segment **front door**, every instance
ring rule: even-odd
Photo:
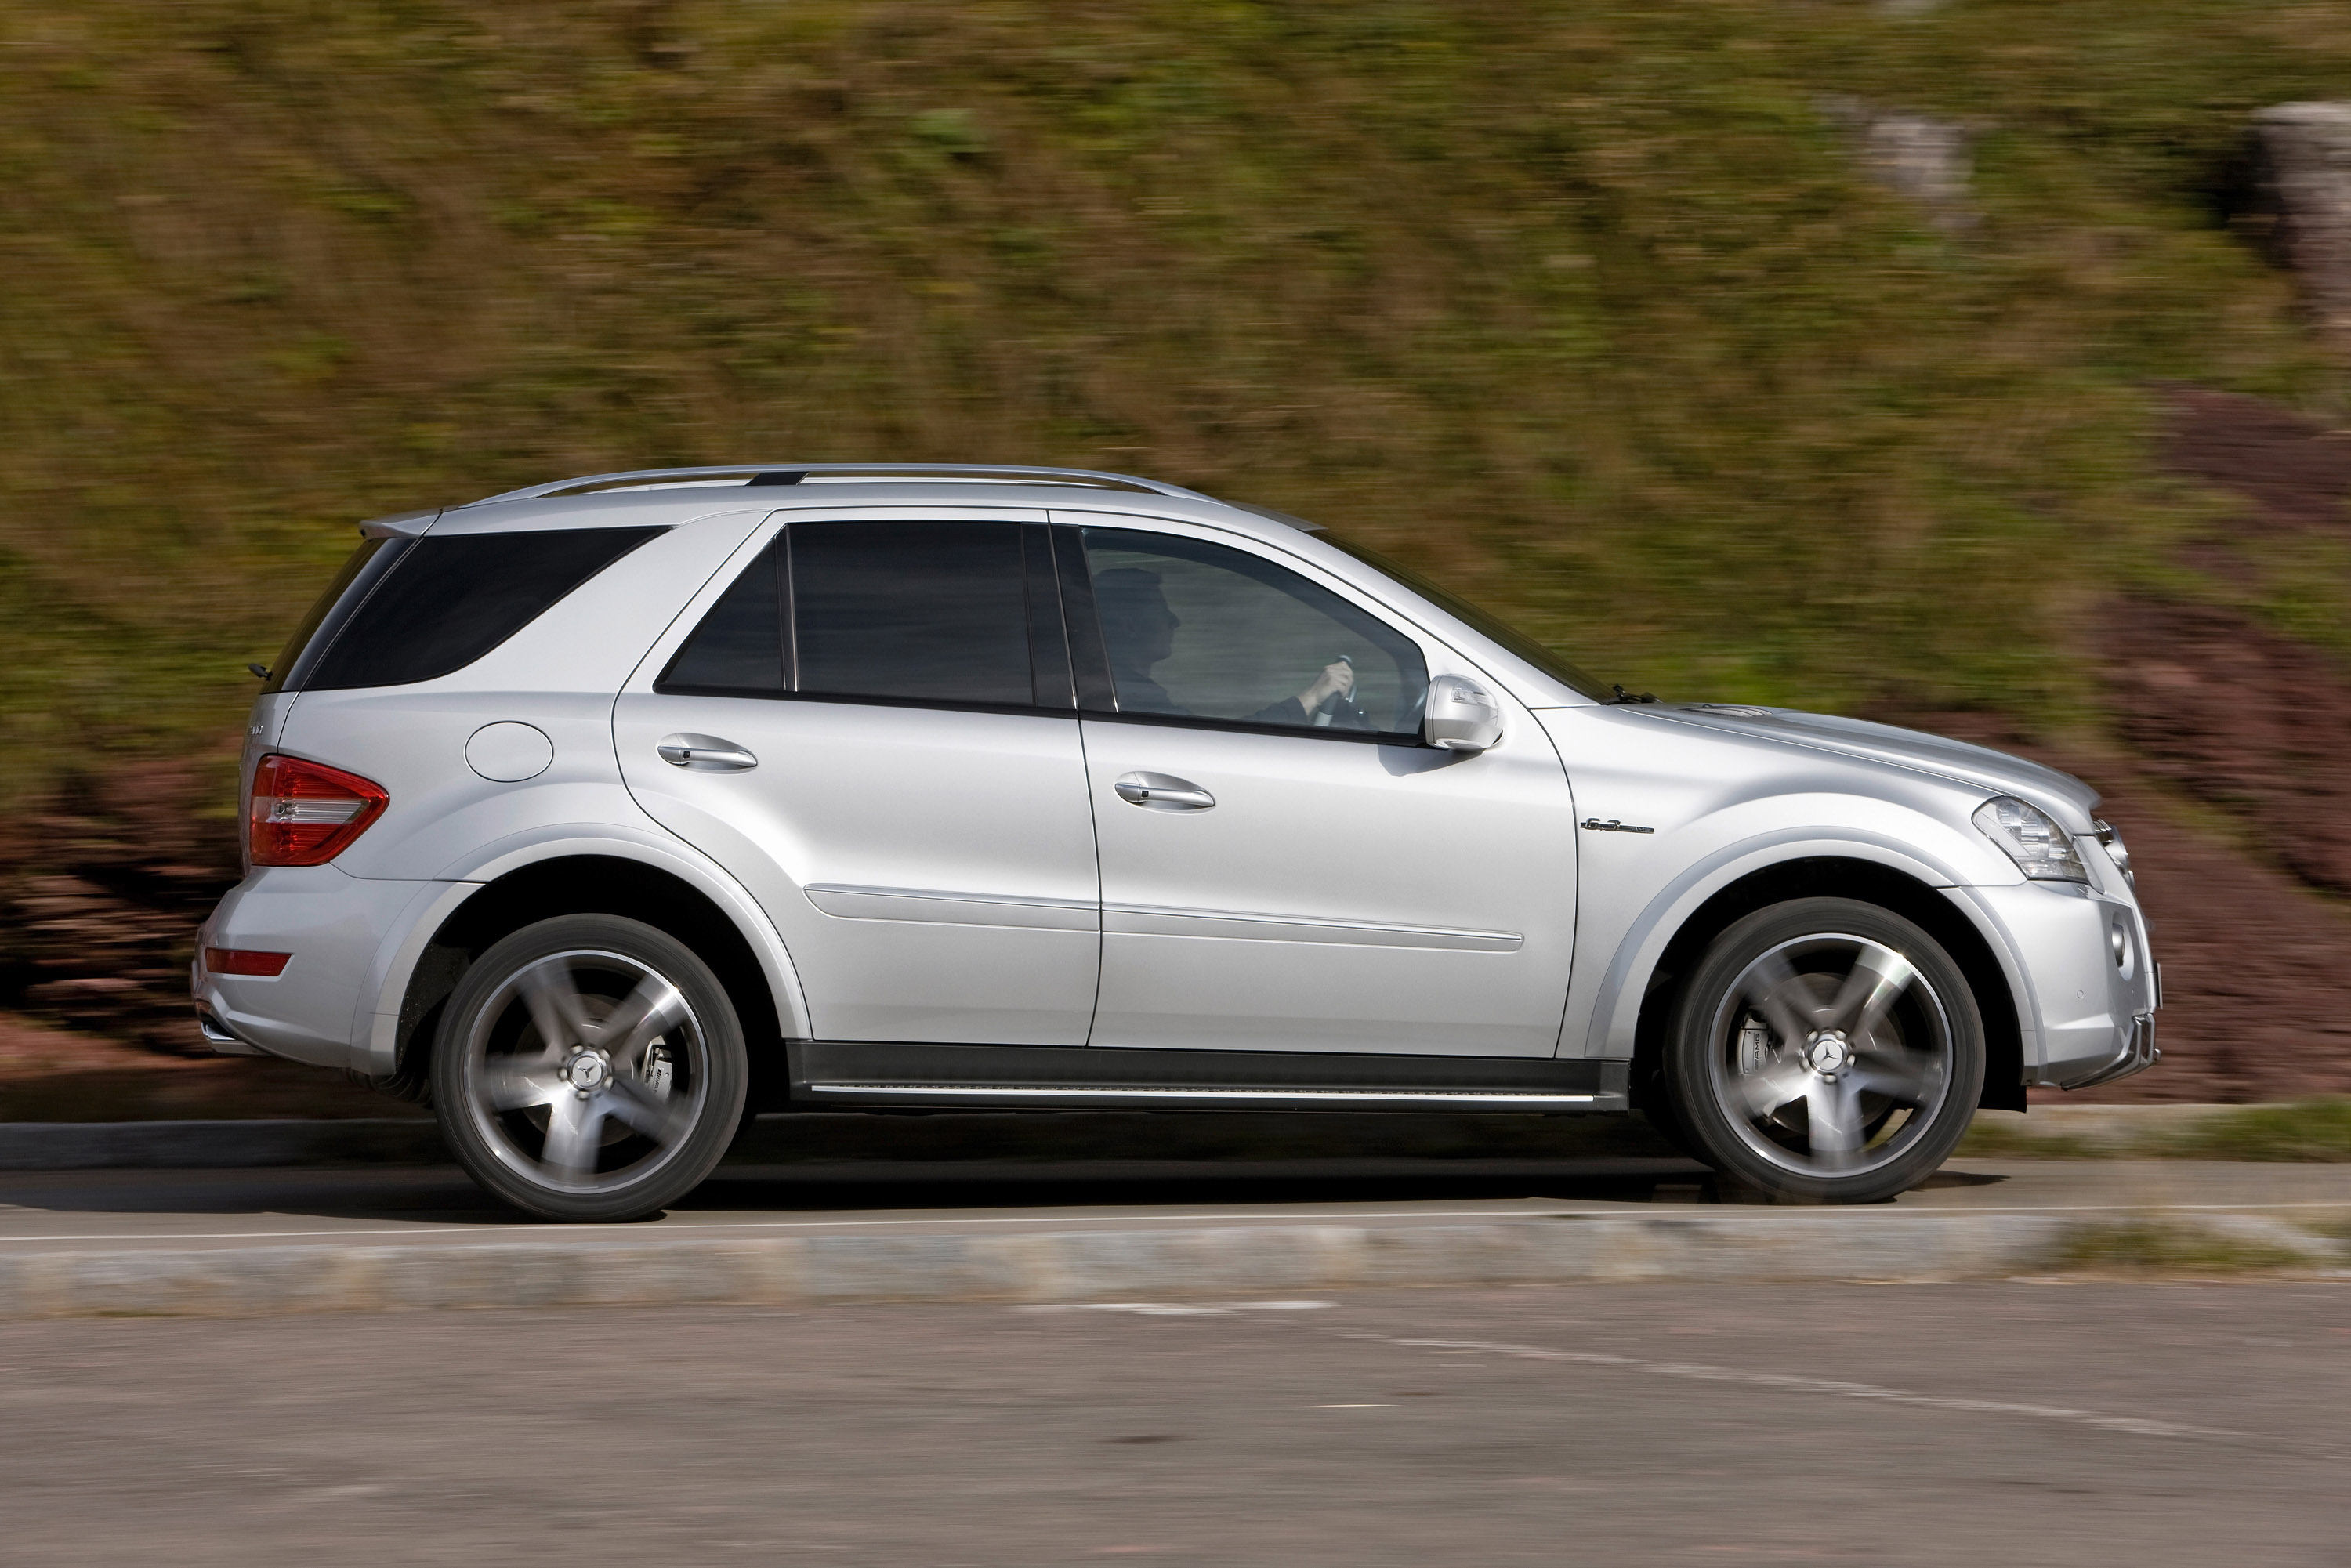
[[[1400,630],[1334,581],[1202,536],[1084,527],[1081,573],[1063,571],[1081,696],[1087,773],[1101,858],[1104,942],[1094,1046],[1545,1057],[1554,1054],[1568,984],[1575,903],[1573,810],[1562,766],[1540,726],[1505,697],[1505,739],[1489,752],[1467,756],[1420,746],[1416,730],[1429,670],[1477,675],[1436,644]]]
[[[918,518],[799,520],[746,546],[733,580],[681,621],[694,632],[648,662],[615,707],[615,737],[625,780],[643,810],[738,877],[776,923],[798,970],[817,1039],[1081,1046],[1092,1014],[1099,952],[1096,862],[1079,735],[1041,514],[1006,512]]]

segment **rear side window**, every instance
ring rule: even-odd
[[[797,689],[806,695],[983,706],[1029,706],[1033,702],[1022,524],[985,522],[860,522],[798,524],[788,529]]]
[[[731,582],[664,670],[654,689],[674,694],[814,697],[983,707],[1071,707],[1068,658],[1053,594],[1052,559],[1043,527],[1009,522],[793,523]]]
[[[549,531],[426,538],[412,542],[350,612],[309,670],[287,685],[304,689],[342,689],[413,684],[445,675],[480,658],[621,557],[662,531],[659,528]]]
[[[664,693],[774,695],[787,689],[781,612],[785,538],[780,533],[725,591],[660,676],[655,688]]]

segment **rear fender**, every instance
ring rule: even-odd
[[[395,1071],[401,1012],[412,979],[432,939],[462,906],[488,884],[534,865],[582,857],[627,860],[672,875],[708,899],[736,928],[758,962],[785,1037],[805,1038],[809,1033],[807,1005],[796,970],[774,925],[748,893],[714,862],[668,836],[607,824],[590,826],[551,826],[486,846],[478,863],[459,871],[410,906],[404,928],[383,943],[361,992],[363,1015],[355,1020],[353,1070],[371,1077],[390,1077]]]

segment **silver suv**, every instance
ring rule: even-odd
[[[793,1106],[1644,1111],[1687,1151],[1751,1188],[1806,1200],[1875,1201],[1914,1185],[1948,1155],[1979,1104],[2022,1107],[2027,1084],[2089,1085],[2151,1065],[2158,984],[2123,848],[2079,780],[1997,752],[1889,727],[1776,709],[1662,702],[1606,686],[1410,572],[1292,517],[1122,475],[1057,469],[803,465],[599,475],[362,524],[363,543],[265,675],[244,749],[249,873],[204,925],[192,985],[213,1044],[345,1070],[432,1103],[466,1169],[507,1203],[548,1218],[611,1219],[654,1211],[703,1181],[749,1111]]]

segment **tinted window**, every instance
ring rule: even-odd
[[[784,550],[780,534],[735,580],[702,621],[657,682],[656,690],[773,695],[786,687],[779,575]]]
[[[364,687],[409,684],[435,678],[464,667],[501,643],[590,578],[662,529],[634,528],[549,531],[422,538],[412,545],[350,616],[303,685],[313,689]]]
[[[380,538],[364,540],[314,603],[284,645],[262,690],[265,694],[286,689],[299,689],[300,681],[359,603],[363,601],[375,584],[413,541]]]
[[[1021,525],[1011,523],[888,522],[795,524],[788,531],[799,691],[807,694],[993,706],[1029,706],[1033,702]]]
[[[1087,564],[1118,712],[1384,735],[1416,735],[1426,685],[1426,666],[1416,643],[1375,617],[1294,573],[1239,550],[1162,535],[1090,528],[1083,531]]]

